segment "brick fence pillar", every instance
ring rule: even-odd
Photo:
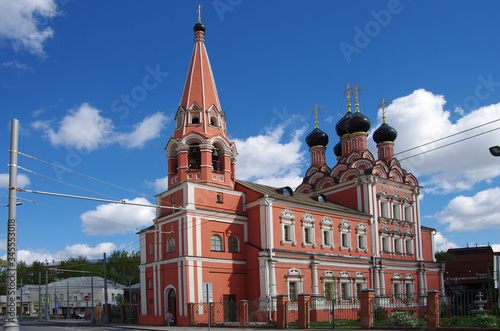
[[[300,329],[304,329],[309,328],[310,316],[310,295],[308,294],[302,293],[298,295],[298,328]]]
[[[241,327],[245,327],[248,326],[248,300],[241,300],[239,303],[239,311],[240,325]]]
[[[362,289],[360,295],[360,320],[362,329],[370,329],[373,325],[374,313],[373,300],[376,292],[372,289]]]
[[[286,328],[288,325],[288,296],[284,294],[277,296],[277,328],[282,329]]]
[[[193,303],[188,303],[187,306],[188,306],[187,310],[188,320],[188,325],[190,326],[194,325],[194,308],[195,304]]]
[[[439,296],[440,292],[435,290],[432,290],[427,292],[427,306],[428,324],[428,328],[437,328],[439,325]]]
[[[213,302],[211,302],[209,303],[210,307],[210,326],[215,326],[215,303]]]

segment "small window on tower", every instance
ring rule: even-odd
[[[217,126],[217,120],[215,116],[212,116],[210,119],[210,124],[213,126]]]
[[[217,196],[217,203],[223,203],[223,195],[220,193],[218,193]]]
[[[200,124],[200,120],[199,115],[192,115],[191,122],[191,124]]]

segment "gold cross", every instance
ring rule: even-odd
[[[314,112],[315,114],[315,128],[318,128],[317,111],[321,109],[322,109],[322,107],[321,105],[318,109],[317,104],[316,102],[315,105],[315,109],[311,111],[310,110],[310,114]]]
[[[378,108],[382,107],[383,117],[382,115],[383,121],[384,125],[386,123],[385,108],[385,104],[389,103],[390,102],[392,101],[390,100],[384,101],[384,98],[382,98],[382,103],[379,105],[377,105],[377,109]]]
[[[347,89],[342,92],[344,94],[348,93],[347,94],[347,100],[348,112],[352,111],[351,110],[351,90],[357,86],[355,84],[353,87],[349,87],[349,81],[347,84]]]
[[[203,5],[199,4],[197,12],[198,12],[198,22],[202,23],[201,22],[201,10],[202,6]]]
[[[358,92],[362,90],[363,90],[364,87],[362,87],[358,89],[357,85],[356,83],[353,87],[355,88],[355,102],[356,100],[355,109],[356,107],[355,111],[358,112],[359,112],[358,106],[359,108],[358,97]]]

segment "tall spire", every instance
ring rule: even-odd
[[[205,27],[201,22],[201,5],[198,9],[198,15],[199,21],[195,24],[193,29],[195,34],[194,47],[182,97],[180,106],[186,110],[197,106],[205,111],[214,105],[219,112],[221,108],[215,83],[210,63],[205,45]]]

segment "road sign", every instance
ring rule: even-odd
[[[88,295],[84,297],[85,302],[86,301],[89,301],[91,299],[90,296],[89,297]]]

